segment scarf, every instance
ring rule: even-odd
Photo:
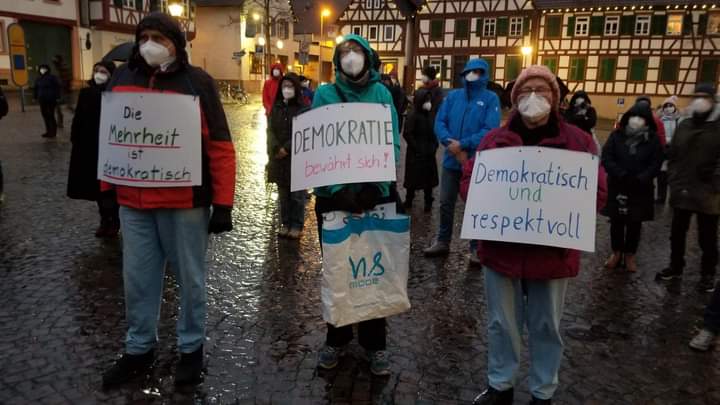
[[[627,138],[624,144],[629,147],[629,155],[637,155],[637,146],[642,142],[648,140],[649,130],[647,126],[642,128],[637,129],[633,129],[629,127],[625,127],[625,134]]]
[[[352,78],[341,70],[339,71],[341,76],[342,76],[343,80],[352,85],[358,87],[362,87],[366,86],[369,81],[370,77],[370,70],[366,68],[365,72],[356,78]]]

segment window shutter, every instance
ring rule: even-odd
[[[482,36],[483,23],[483,19],[482,18],[478,18],[477,20],[476,18],[476,36],[478,37]]]
[[[700,15],[698,31],[698,35],[704,35],[707,33],[708,15],[705,13]]]
[[[123,1],[121,0],[113,0],[113,2],[114,6],[118,7],[122,7],[123,5]]]
[[[602,16],[592,16],[590,22],[590,35],[603,35],[604,27],[604,17]]]
[[[575,26],[575,17],[573,16],[574,17],[569,17],[568,22],[567,28],[567,32],[566,33],[568,37],[572,37],[574,36]]]
[[[620,35],[633,35],[635,28],[635,17],[631,15],[625,15],[621,17],[620,26]]]
[[[683,35],[692,35],[693,33],[693,21],[692,14],[688,13],[684,15],[682,27]]]
[[[253,22],[246,22],[245,33],[245,37],[250,38],[255,37],[255,36],[257,32],[257,24]]]
[[[507,17],[499,17],[496,21],[496,35],[499,36],[507,36],[508,34],[508,29],[509,21]]]
[[[651,35],[665,35],[667,30],[667,26],[668,16],[666,15],[653,15],[651,19]]]
[[[562,16],[547,16],[545,22],[545,33],[548,38],[556,38],[561,37],[562,23]]]
[[[135,4],[136,10],[141,11],[143,10],[143,0],[135,0]]]
[[[527,36],[529,34],[530,30],[530,21],[531,21],[529,17],[525,17],[523,20],[523,36]]]

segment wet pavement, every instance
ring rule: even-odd
[[[319,300],[320,264],[314,215],[309,208],[305,232],[299,243],[276,238],[276,191],[264,182],[264,119],[259,105],[227,106],[237,152],[238,170],[233,232],[212,238],[209,256],[208,336],[205,344],[207,371],[204,383],[191,390],[175,391],[171,374],[176,361],[174,331],[177,304],[172,276],[168,274],[159,333],[158,363],[150,376],[119,389],[105,392],[100,389],[101,373],[122,350],[125,328],[119,241],[101,241],[92,236],[98,221],[93,203],[66,199],[65,188],[70,147],[68,127],[57,140],[43,140],[39,111],[14,112],[0,122],[0,155],[6,176],[6,203],[0,210],[0,404],[206,404],[367,404],[467,404],[485,384],[486,350],[483,280],[481,272],[468,266],[466,242],[454,241],[449,258],[425,259],[420,252],[431,240],[437,225],[438,213],[423,214],[421,204],[413,210],[410,291],[412,310],[389,319],[389,344],[393,374],[388,378],[371,377],[361,349],[355,344],[335,372],[317,372],[314,354],[325,338]],[[694,291],[699,277],[697,244],[692,242],[685,280],[670,286],[654,282],[654,273],[666,265],[668,255],[669,215],[663,207],[654,222],[645,224],[637,274],[605,271],[600,267],[609,250],[608,226],[604,218],[598,221],[598,253],[583,255],[581,276],[571,282],[563,321],[566,350],[555,403],[563,404],[720,404],[720,351],[703,354],[692,352],[686,344],[700,324],[702,309],[709,296]],[[528,403],[525,354],[516,403]],[[462,207],[458,207],[456,229],[458,235]]]

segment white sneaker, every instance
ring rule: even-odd
[[[703,329],[690,341],[689,346],[694,349],[701,351],[707,351],[715,344],[717,335],[706,329]]]

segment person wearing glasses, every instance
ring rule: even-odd
[[[533,405],[549,404],[558,386],[558,374],[563,352],[563,344],[560,327],[568,281],[579,273],[580,253],[576,250],[537,245],[492,241],[478,241],[478,256],[484,269],[488,343],[488,389],[475,399],[474,404],[485,405],[512,405],[521,356],[523,330],[527,324],[530,357],[530,370],[529,382]],[[527,68],[519,76],[511,94],[513,109],[507,123],[502,127],[489,132],[480,143],[478,152],[502,147],[539,146],[597,154],[596,145],[589,134],[575,126],[566,123],[559,114],[560,90],[554,74],[545,66],[535,65]],[[461,190],[462,197],[467,198],[474,162],[473,157],[463,167]],[[602,207],[606,199],[605,173],[599,166],[597,198],[598,207]]]

